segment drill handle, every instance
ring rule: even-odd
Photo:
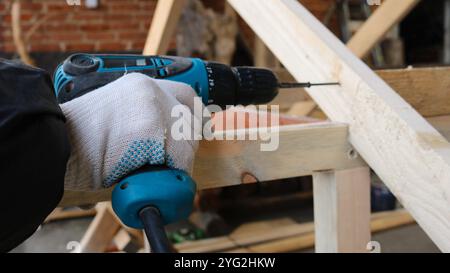
[[[142,168],[128,176],[116,185],[112,194],[112,206],[114,211],[122,222],[129,227],[137,229],[145,229],[150,245],[155,252],[171,252],[170,244],[165,234],[164,225],[176,222],[180,220],[188,218],[193,208],[193,203],[196,190],[196,184],[188,174],[184,171],[171,169],[165,166],[151,166],[150,165]]]

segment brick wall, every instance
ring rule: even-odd
[[[29,37],[27,44],[30,52],[69,51],[128,51],[139,50],[143,48],[148,29],[157,0],[101,0],[99,8],[91,10],[81,6],[68,6],[65,0],[23,0],[21,17],[24,36],[29,32],[33,25],[38,23],[39,27],[35,29]],[[15,50],[12,40],[10,7],[12,0],[0,0],[0,15],[1,19],[0,32],[0,51],[10,52]]]
[[[71,6],[67,5],[65,0],[23,0],[21,17],[24,36],[27,36],[27,44],[29,52],[104,51],[138,51],[142,50],[157,0],[100,0],[99,8],[91,10],[84,7]],[[16,50],[12,41],[10,8],[12,0],[0,0],[0,52],[12,53]],[[299,0],[320,18],[324,16],[332,0]],[[223,0],[203,0],[206,5],[217,10],[223,10]],[[33,31],[33,25],[37,25]]]

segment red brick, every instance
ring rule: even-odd
[[[49,32],[73,32],[79,30],[80,28],[78,25],[65,23],[60,23],[62,24],[55,24],[49,25],[49,24],[41,26],[39,29],[39,30]]]
[[[116,39],[116,35],[114,33],[106,32],[92,32],[90,33],[86,33],[86,39],[96,41],[100,40],[109,41],[113,41]]]
[[[130,12],[134,13],[142,11],[141,10],[141,8],[138,3],[132,3],[124,1],[123,2],[115,4],[116,3],[108,4],[108,9],[112,12],[121,13],[126,12]]]
[[[110,29],[110,26],[107,24],[85,24],[87,25],[83,25],[79,28],[83,31],[88,32],[99,31],[106,30]]]
[[[16,52],[16,49],[15,45],[11,42],[5,42],[3,45],[3,51],[10,53],[11,52]]]
[[[28,11],[39,12],[43,9],[44,5],[41,3],[30,2],[22,1],[21,6],[21,10],[24,11]]]
[[[133,32],[126,32],[122,33],[119,33],[119,39],[130,40],[137,41],[144,40],[146,39],[146,35],[145,33]]]
[[[65,46],[66,50],[69,51],[86,51],[86,52],[95,50],[95,44],[93,43],[66,43]]]
[[[102,18],[108,22],[111,21],[118,21],[127,22],[131,20],[136,20],[135,16],[132,14],[105,14]]]
[[[61,33],[53,33],[50,35],[47,36],[52,40],[59,41],[78,41],[81,39],[81,35],[78,33],[73,32],[71,33],[59,32]]]
[[[126,45],[123,43],[117,42],[119,43],[101,43],[103,42],[99,43],[98,48],[97,46],[98,51],[122,51],[126,50]]]
[[[117,22],[111,22],[110,25],[111,29],[116,31],[125,30],[136,30],[140,29],[140,24],[138,23],[132,23],[125,21],[126,22],[119,21]]]
[[[68,12],[79,9],[81,7],[75,6],[71,6],[66,3],[67,2],[63,0],[61,1],[48,3],[47,6],[47,12],[61,12],[63,11]]]
[[[153,12],[156,7],[156,3],[157,4],[155,0],[151,0],[153,1],[140,1],[140,5],[141,9],[142,9],[146,10],[151,11]]]
[[[57,52],[61,50],[61,46],[57,43],[49,44],[44,44],[36,43],[31,45],[30,50],[32,52]]]
[[[102,14],[89,12],[83,12],[79,13],[74,13],[71,20],[83,22],[84,21],[93,21],[102,20]]]
[[[31,13],[22,13],[20,16],[20,21],[21,19],[22,23],[27,23],[27,21],[29,21],[35,16]],[[4,23],[5,22],[11,22],[12,18],[10,14],[8,14],[2,17]]]
[[[142,41],[138,42],[134,41],[132,44],[131,49],[134,50],[139,51],[144,49],[145,45],[145,41]]]

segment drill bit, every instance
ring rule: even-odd
[[[299,88],[309,88],[315,86],[328,86],[335,85],[339,85],[341,84],[337,82],[321,83],[314,83],[306,82],[304,83],[280,83],[279,82],[278,87],[282,89]]]

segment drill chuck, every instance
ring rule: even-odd
[[[207,62],[206,67],[210,84],[209,100],[210,104],[214,104],[218,105],[222,108],[232,105],[242,105],[246,106],[252,104],[264,104],[273,100],[278,94],[278,79],[272,71],[267,69],[250,67],[232,67],[219,63]]]

